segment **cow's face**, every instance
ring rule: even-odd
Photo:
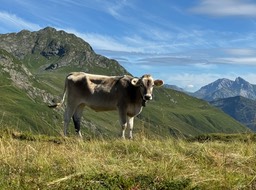
[[[151,75],[144,75],[140,78],[133,78],[131,82],[134,86],[136,86],[140,87],[140,91],[143,99],[146,100],[150,100],[152,99],[153,87],[156,86],[161,86],[163,85],[163,81],[161,80],[154,80]]]

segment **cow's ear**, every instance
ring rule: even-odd
[[[155,86],[159,87],[163,85],[165,83],[161,80],[155,80],[154,83]]]
[[[134,78],[131,80],[131,84],[135,86],[139,86],[139,79],[138,78]]]

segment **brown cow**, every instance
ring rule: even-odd
[[[80,72],[71,72],[66,78],[64,91],[62,101],[54,105],[50,105],[49,107],[58,107],[62,105],[67,94],[67,104],[64,115],[64,135],[67,135],[67,131],[68,125],[72,117],[74,122],[75,128],[79,136],[81,136],[80,127],[80,123],[84,107],[87,106],[96,111],[104,111],[117,110],[119,114],[119,118],[122,129],[122,138],[125,138],[125,131],[128,125],[130,131],[129,138],[133,138],[132,134],[134,117],[138,115],[141,112],[147,101],[152,99],[153,86],[159,86],[163,85],[163,80],[153,80],[152,75],[144,75],[140,78],[136,78],[128,75],[120,76],[111,76],[97,75]]]

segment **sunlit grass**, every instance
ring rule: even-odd
[[[75,138],[49,138],[41,136],[36,136],[33,138],[15,138],[15,135],[3,135],[0,139],[0,189],[70,189],[74,188],[81,189],[91,188],[112,189],[184,189],[249,189],[255,187],[256,165],[256,146],[254,142],[232,141],[234,142],[211,141],[203,143],[195,142],[188,142],[185,140],[170,139],[160,140],[149,140],[140,136],[134,141],[122,140],[94,140],[86,141]]]

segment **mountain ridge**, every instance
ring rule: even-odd
[[[230,97],[241,96],[254,100],[256,100],[256,85],[251,84],[242,78],[238,77],[233,81],[225,78],[221,79],[219,79],[209,84],[202,87],[197,91],[193,93],[193,97],[194,96],[198,98],[203,99],[207,101],[212,101],[218,99],[228,98]]]
[[[107,70],[114,75],[119,74],[128,74],[128,72],[115,60],[107,58],[101,55],[96,54],[90,45],[90,44],[81,39],[73,34],[69,34],[62,30],[58,31],[55,29],[50,27],[46,27],[46,28],[33,32],[27,30],[23,30],[17,33],[1,34],[0,37],[0,48],[5,50],[24,62],[26,64],[31,59],[38,60],[38,64],[37,71],[41,71],[48,68],[57,69],[68,66],[75,66],[76,69],[84,70],[86,72],[90,72],[95,69],[96,66],[99,74],[103,73]],[[35,67],[28,64],[27,66],[31,68]],[[52,65],[56,67],[51,67]]]

